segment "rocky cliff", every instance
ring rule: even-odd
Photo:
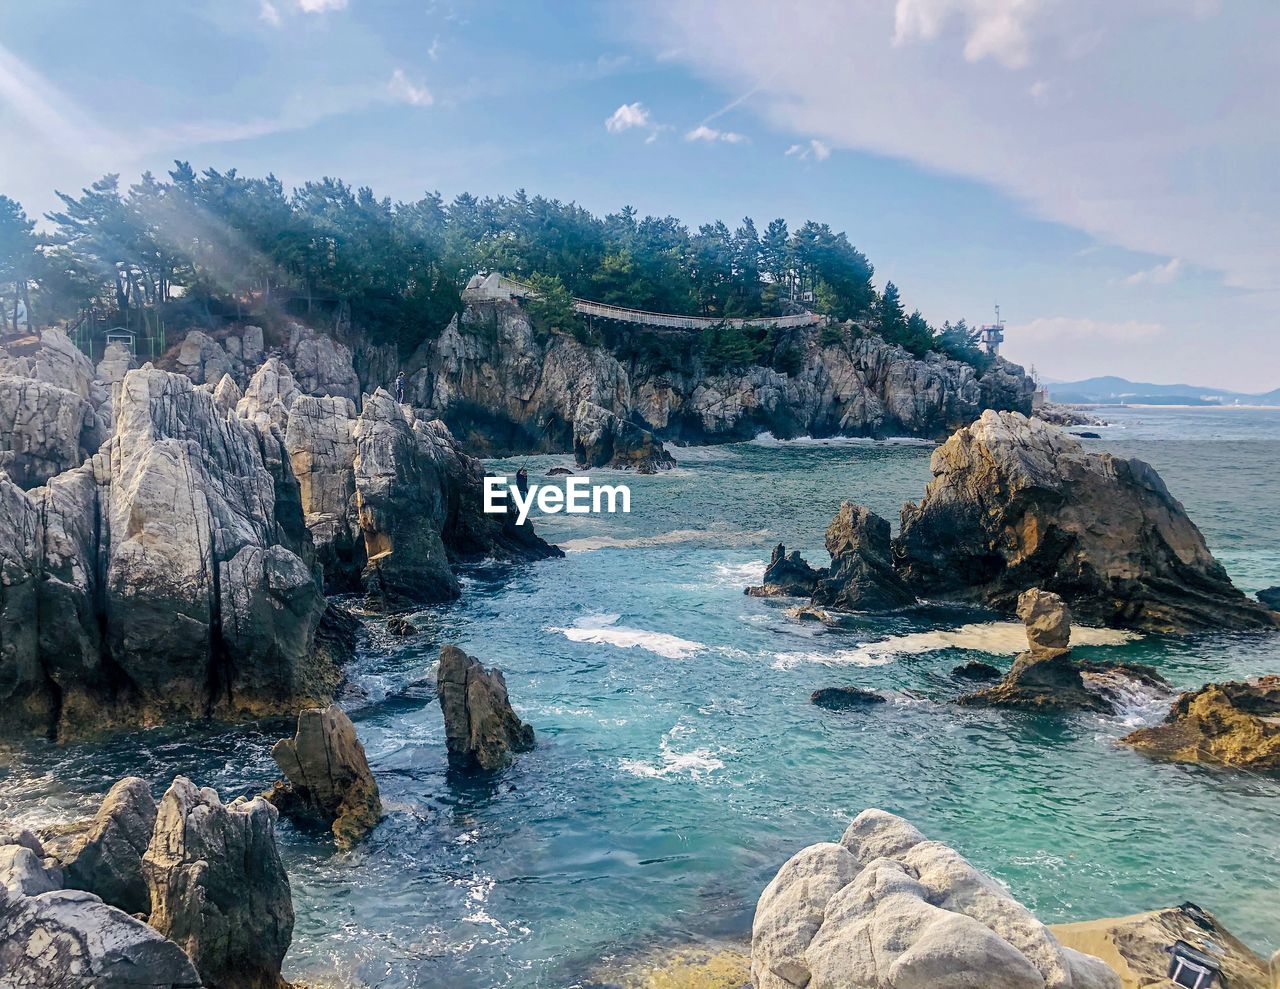
[[[1033,386],[1020,367],[1001,360],[981,375],[971,366],[933,354],[921,360],[850,323],[838,334],[819,328],[792,330],[781,345],[794,355],[794,374],[762,366],[717,372],[691,347],[689,333],[648,334],[643,343],[637,330],[606,331],[603,344],[591,347],[563,334],[539,335],[518,304],[498,301],[472,304],[435,340],[424,345],[409,362],[412,403],[436,410],[470,448],[504,452],[573,449],[575,416],[582,403],[605,410],[664,441],[683,444],[743,440],[767,430],[780,437],[845,435],[872,436],[911,434],[939,438],[990,408],[1029,411]]]

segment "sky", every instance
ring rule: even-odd
[[[1104,374],[1261,392],[1280,386],[1280,7],[1272,0],[653,0],[628,3],[347,0],[131,0],[127,10],[96,0],[44,0],[0,5],[0,192],[19,200],[34,218],[108,171],[134,182],[144,169],[163,174],[175,159],[255,175],[274,173],[290,186],[329,174],[406,201],[429,191],[499,195],[517,190],[575,201],[601,215],[627,205],[690,223],[817,219],[845,232],[875,265],[877,287],[894,280],[907,304],[931,319],[988,322],[997,303],[1007,324],[1003,354],[1056,381]]]

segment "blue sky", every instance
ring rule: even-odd
[[[54,205],[53,189],[77,190],[104,172],[164,171],[173,158],[255,174],[274,172],[290,185],[329,173],[399,199],[427,192],[497,194],[523,188],[606,212],[627,204],[689,222],[815,218],[845,230],[876,264],[878,285],[890,278],[931,319],[986,320],[997,300],[1009,325],[1005,353],[1058,380],[1105,373],[1262,391],[1280,385],[1280,5],[1266,0],[865,0],[853,2],[445,3],[380,0],[131,0],[127,7],[88,0],[44,0],[0,6],[0,189],[37,214]]]

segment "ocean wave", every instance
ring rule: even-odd
[[[759,434],[749,442],[753,445],[770,448],[789,447],[859,447],[900,446],[933,447],[937,445],[935,441],[918,437],[905,436],[878,438],[841,436],[818,438],[805,436],[792,439],[778,439],[770,432],[765,431]]]
[[[1115,714],[1125,726],[1135,728],[1155,723],[1163,719],[1176,692],[1156,685],[1140,681],[1119,671],[1086,671],[1082,675],[1086,688],[1103,696],[1114,706]]]
[[[589,536],[565,540],[557,545],[567,553],[591,552],[604,549],[653,547],[699,541],[713,541],[720,545],[753,542],[769,535],[768,530],[745,531],[713,526],[706,529],[684,529],[651,535],[622,537],[609,535]]]
[[[724,768],[724,762],[710,748],[702,747],[683,752],[673,751],[672,740],[680,736],[693,733],[693,728],[676,724],[661,740],[659,746],[660,762],[651,763],[636,759],[619,759],[619,768],[623,771],[642,778],[660,779],[683,774],[694,780],[702,780],[713,772]]]
[[[579,619],[570,627],[549,627],[545,631],[561,633],[571,641],[610,645],[620,648],[640,648],[671,659],[683,659],[708,648],[703,644],[666,633],[656,632],[619,625],[620,614],[589,616]]]
[[[1027,649],[1026,628],[1021,622],[991,622],[968,624],[955,629],[905,634],[830,653],[820,651],[783,653],[776,654],[774,668],[785,669],[808,662],[830,665],[874,666],[887,664],[904,655],[918,655],[950,648],[961,648],[997,655],[1015,655]],[[1071,631],[1071,645],[1076,646],[1117,646],[1138,638],[1135,633],[1103,628],[1074,626]]]

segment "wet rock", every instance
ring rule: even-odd
[[[320,820],[330,827],[340,848],[350,848],[378,823],[382,811],[378,786],[369,767],[363,747],[348,716],[337,706],[300,712],[295,737],[277,741],[271,755],[289,782],[279,784],[267,795],[269,800],[286,813]]]
[[[1280,611],[1280,586],[1276,586],[1261,590],[1256,593],[1256,597],[1260,603],[1275,611]]]
[[[755,989],[835,989],[846,986],[876,986],[882,989],[924,989],[943,985],[956,989],[1120,989],[1120,979],[1096,958],[1061,946],[1032,913],[947,845],[926,839],[906,821],[880,810],[867,810],[855,818],[839,844],[822,843],[805,848],[785,864],[760,897],[753,926],[752,972]]]
[[[189,958],[180,947],[148,925],[80,890],[59,890],[26,897],[0,887],[0,984],[25,989],[59,989],[84,986],[96,989],[198,989],[202,982]]]
[[[990,664],[975,660],[971,660],[965,663],[955,666],[951,672],[952,676],[969,680],[980,681],[1000,679],[1003,675],[998,668]]]
[[[1101,434],[1090,431],[1078,431],[1071,434],[1078,438],[1087,439],[1102,439]]]
[[[185,777],[177,777],[160,802],[154,835],[142,862],[152,906],[149,924],[176,944],[190,957],[205,984],[227,989],[274,989],[281,985],[281,963],[291,940],[294,918],[288,879],[280,860],[275,837],[276,809],[261,797],[223,805],[213,789],[198,789]]]
[[[845,501],[841,505],[826,532],[826,547],[832,558],[830,569],[817,581],[812,600],[815,605],[851,611],[882,611],[914,604],[915,598],[894,568],[891,550],[889,523],[864,507]]]
[[[824,571],[816,571],[803,559],[798,551],[787,554],[784,545],[780,543],[774,548],[761,585],[746,588],[744,592],[750,596],[762,597],[773,596],[811,596],[818,580]]]
[[[1123,741],[1155,757],[1183,762],[1197,762],[1262,772],[1280,772],[1280,676],[1269,675],[1253,680],[1206,684],[1200,689],[1184,693],[1175,701],[1163,724],[1140,729],[1126,736]]]
[[[522,722],[511,708],[503,675],[499,669],[486,670],[477,660],[451,644],[441,649],[437,678],[437,689],[444,719],[449,762],[455,769],[492,771],[508,765],[512,753],[531,751],[535,745],[533,728]]]
[[[1152,467],[1141,461],[1084,451],[1079,442],[1047,424],[1012,412],[987,412],[975,423],[958,431],[932,455],[932,480],[920,504],[903,506],[901,532],[893,547],[901,575],[917,595],[977,601],[1011,612],[1020,593],[1034,586],[1060,594],[1078,616],[1108,626],[1173,633],[1207,629],[1274,629],[1280,618],[1242,595],[1209,551],[1202,536]]]
[[[112,786],[84,836],[71,853],[63,856],[65,884],[68,888],[84,890],[95,894],[108,904],[131,914],[146,914],[150,912],[150,895],[143,875],[142,860],[152,836],[156,819],[156,804],[145,781],[136,777],[126,777]]]
[[[1274,972],[1267,961],[1230,933],[1213,915],[1189,902],[1181,906],[1116,918],[1053,925],[1049,928],[1063,946],[1098,957],[1119,975],[1122,989],[1137,989],[1171,984],[1167,980],[1171,946],[1179,940],[1212,958],[1221,970],[1221,985],[1238,989],[1272,989]]]
[[[676,462],[652,432],[598,405],[584,400],[575,411],[573,443],[575,458],[579,467],[587,469],[605,467],[627,470],[634,469],[637,473],[650,474],[673,468]]]
[[[387,632],[394,636],[410,636],[418,634],[418,629],[413,624],[403,617],[396,615],[389,618],[387,622]]]
[[[551,468],[546,472],[546,476],[561,476],[572,475],[576,472],[570,468],[557,466]]]
[[[813,692],[810,699],[812,704],[830,710],[837,711],[855,709],[886,703],[886,698],[874,691],[865,690],[855,687],[846,686],[822,688]]]

